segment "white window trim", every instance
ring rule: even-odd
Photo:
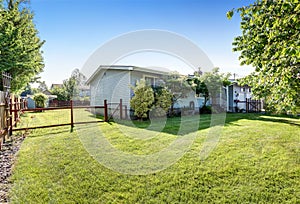
[[[156,86],[157,79],[159,79],[159,78],[151,75],[147,75],[143,74],[143,78],[146,82],[146,77],[151,78],[155,79],[154,80],[154,84],[152,85]]]

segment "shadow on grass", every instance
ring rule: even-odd
[[[235,122],[242,120],[253,120],[267,122],[272,122],[283,123],[291,125],[300,127],[300,117],[280,116],[269,115],[257,113],[227,113],[226,116],[225,126],[241,126]],[[194,126],[198,126],[198,130],[206,129],[211,127],[211,115],[207,114],[202,114],[200,115],[195,115],[190,117],[190,121],[186,125],[193,127],[191,130],[195,130]],[[181,117],[174,117],[172,118],[168,118],[164,127],[161,131],[162,132],[175,135],[179,135],[178,134],[181,124]],[[150,120],[143,121],[133,120],[134,121],[126,120],[119,120],[115,121],[111,121],[110,123],[117,123],[122,125],[155,131],[155,128],[149,128],[151,124]],[[184,134],[192,133],[188,131]],[[155,123],[155,119],[154,121],[153,123]]]
[[[294,126],[300,127],[300,122],[299,117],[297,118],[298,117],[280,116],[265,115],[261,115],[258,119],[255,120],[257,120],[269,122],[283,123],[288,124]],[[297,119],[295,120],[299,119],[298,120],[297,122],[293,120],[290,119]]]
[[[160,119],[156,119],[143,121],[135,120],[110,120],[107,124],[112,125],[116,123],[125,126],[129,127],[142,129],[146,129],[150,131],[161,132],[174,135],[183,135],[188,134],[194,132],[198,130],[203,130],[209,128],[213,126],[213,121],[211,121],[211,114],[202,114],[200,115],[187,116],[184,120],[180,117],[176,117],[168,118],[164,121]],[[300,127],[300,117],[280,116],[269,115],[253,113],[227,113],[226,115],[225,126],[241,126],[235,122],[242,120],[252,120],[268,122],[273,122],[289,124],[290,125]],[[66,132],[70,132],[70,126],[66,126],[62,127],[56,127],[44,129],[31,130],[35,132],[35,137],[58,134]],[[89,113],[87,116],[96,120],[104,120],[104,116],[96,116]],[[184,131],[182,131],[181,126],[185,126]],[[22,117],[29,117],[25,113]],[[214,120],[219,120],[215,115]],[[218,124],[222,124],[222,120],[221,122]],[[75,125],[75,131],[76,129],[76,123]]]
[[[300,117],[291,116],[281,115],[272,115],[256,113],[232,113],[228,113],[226,119],[226,125],[229,126],[229,125],[232,126],[232,125],[236,126],[240,126],[235,123],[236,121],[244,119],[249,120],[253,120],[266,122],[283,123],[294,126],[296,126],[300,127]]]

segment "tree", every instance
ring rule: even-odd
[[[194,72],[194,76],[188,78],[187,81],[193,89],[194,89],[197,96],[201,96],[204,97],[204,101],[203,106],[207,106],[206,105],[209,99],[209,92],[205,83],[202,77],[203,71],[202,73],[201,68],[199,68],[197,69],[199,70]]]
[[[45,81],[40,81],[42,82],[39,82],[38,90],[41,92],[43,92],[49,89],[48,88],[48,87]]]
[[[179,74],[178,72],[172,72],[166,77],[165,81],[166,81],[165,85],[172,95],[171,114],[173,114],[174,105],[180,98],[184,98],[188,96],[189,92],[190,94],[192,90],[193,91],[191,87],[187,81],[187,77]]]
[[[33,95],[40,92],[37,88],[32,88],[30,84],[27,84],[25,88],[23,90],[21,94],[22,97],[26,97],[28,95]]]
[[[251,86],[253,94],[259,98],[264,98],[268,106],[269,110],[279,113],[284,112],[296,112],[296,108],[300,105],[300,18],[300,5],[298,1],[292,0],[279,0],[275,1],[267,0],[257,0],[254,4],[233,10],[226,13],[229,19],[233,16],[234,12],[240,13],[241,19],[241,25],[242,35],[235,38],[233,42],[233,51],[240,52],[240,57],[241,65],[251,65],[256,69],[253,73],[241,81],[242,84],[247,84]]]
[[[212,111],[219,112],[223,112],[226,106],[226,97],[223,87],[228,85],[231,83],[228,79],[230,75],[229,73],[225,74],[219,72],[219,68],[217,67],[213,68],[211,72],[205,72],[201,77],[201,81],[204,82],[207,88],[209,95],[211,99],[212,109],[213,107]]]
[[[141,79],[136,85],[133,89],[134,93],[134,95],[130,101],[130,105],[134,110],[134,115],[141,119],[143,118],[147,118],[148,116],[148,114],[151,109],[154,102],[154,94],[152,89],[150,86],[146,85],[146,83],[144,79]]]
[[[191,85],[197,94],[204,97],[204,102],[203,106],[206,106],[207,102],[211,97],[212,101],[212,104],[217,104],[217,101],[220,95],[221,95],[222,87],[226,86],[230,84],[230,82],[228,79],[230,75],[229,73],[221,73],[219,72],[219,68],[215,67],[217,68],[213,68],[211,72],[205,72],[203,75],[200,70],[197,72],[195,72],[193,77],[188,79],[189,84]],[[202,75],[198,74],[201,73]]]
[[[43,61],[41,48],[44,43],[38,36],[38,32],[33,21],[33,13],[23,5],[25,1],[19,0],[8,0],[8,4],[4,4],[3,1],[0,1],[0,14],[1,18],[0,23],[0,70],[8,72],[12,75],[11,91],[16,92],[25,87],[29,82],[33,81],[36,75],[43,71],[44,64]]]
[[[154,105],[153,105],[155,108],[154,116],[158,116],[158,117],[166,115],[166,111],[167,113],[172,104],[172,95],[169,90],[165,87],[160,86],[158,87],[153,87],[155,102],[154,100]]]
[[[62,101],[66,101],[67,99],[67,95],[65,89],[62,87],[55,87],[50,90],[52,94],[57,96],[57,100]]]
[[[70,78],[63,81],[63,88],[65,92],[66,101],[67,100],[71,100],[77,95],[78,91],[77,82],[75,77],[73,76],[70,77]]]
[[[73,76],[76,81],[76,83],[78,87],[81,86],[86,86],[86,84],[85,84],[87,79],[85,75],[81,73],[79,69],[78,68],[74,69],[71,75],[72,78]]]

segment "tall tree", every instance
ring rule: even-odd
[[[44,91],[48,90],[48,87],[45,81],[40,81],[39,84],[38,89],[40,92],[44,92]]]
[[[296,108],[300,105],[300,5],[298,0],[258,0],[253,4],[227,12],[227,16],[230,20],[235,11],[241,14],[241,25],[242,35],[235,38],[233,44],[233,51],[240,52],[240,58],[241,64],[252,65],[256,70],[249,76],[242,80],[242,84],[247,84],[251,86],[253,94],[260,98],[265,98],[269,109],[276,112],[296,112]]]
[[[8,72],[12,75],[11,91],[15,92],[19,91],[35,78],[36,75],[43,71],[44,64],[43,61],[41,48],[45,41],[41,41],[38,35],[38,32],[33,21],[33,13],[25,5],[25,0],[8,0],[8,4],[4,4],[3,1],[0,1],[0,70]]]
[[[166,77],[165,82],[166,82],[165,85],[172,95],[172,101],[171,108],[171,112],[173,112],[174,106],[177,101],[182,98],[186,98],[187,97],[189,93],[193,92],[193,90],[187,81],[187,77],[180,74],[181,73],[176,72],[172,72]]]
[[[218,106],[218,104],[221,108],[225,108],[222,106],[226,105],[224,104],[226,101],[225,94],[223,88],[225,86],[229,85],[230,83],[230,81],[228,79],[230,75],[229,73],[224,74],[219,72],[219,68],[217,67],[215,68],[213,68],[211,72],[205,72],[201,77],[201,81],[205,83],[206,86],[210,96],[212,105],[216,105],[215,108],[219,107]]]
[[[68,95],[63,87],[55,87],[50,90],[52,94],[57,96],[57,100],[61,101],[65,101],[69,99],[67,99]]]
[[[86,84],[85,84],[87,79],[85,75],[81,73],[79,69],[77,68],[73,70],[71,76],[72,77],[74,77],[76,81],[77,86],[80,87],[86,86]]]
[[[78,94],[78,90],[76,78],[73,76],[70,77],[70,78],[63,81],[63,89],[65,92],[65,96],[66,100],[71,100]]]
[[[222,87],[224,87],[230,84],[231,83],[228,78],[229,78],[230,74],[228,73],[220,73],[218,67],[214,67],[211,72],[206,72],[203,74],[199,68],[199,72],[195,72],[193,77],[188,79],[189,84],[193,87],[196,93],[197,94],[204,97],[204,106],[206,106],[206,104],[209,98],[212,98],[212,103],[216,103],[217,98],[221,95]]]

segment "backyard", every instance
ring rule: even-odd
[[[69,126],[54,128],[32,130],[24,141],[18,154],[11,180],[13,184],[10,194],[11,203],[226,203],[297,203],[300,199],[299,189],[300,185],[300,119],[287,117],[271,116],[256,114],[228,114],[218,145],[205,160],[200,160],[199,153],[202,148],[206,133],[210,130],[210,115],[200,115],[198,135],[190,148],[178,162],[159,172],[143,175],[134,175],[118,173],[105,167],[94,159],[85,149],[80,139],[79,131],[84,132],[88,138],[91,133],[88,128],[84,129],[87,125],[77,125],[72,133]],[[149,121],[135,121],[136,128],[125,123],[119,124],[114,122],[97,124],[109,142],[116,148],[125,152],[136,154],[150,154],[160,150],[176,139],[180,123],[180,118],[169,118],[166,123],[165,128],[155,137],[148,139],[138,139],[124,136],[120,128],[130,129],[131,133],[141,135],[146,134],[150,130],[143,129],[149,126]],[[24,127],[30,120],[39,125],[48,124],[50,120],[57,120],[64,113],[60,112],[27,113],[21,120]],[[88,111],[79,113],[81,119],[89,117]],[[198,124],[191,122],[191,127]],[[198,119],[199,115],[190,118]]]

